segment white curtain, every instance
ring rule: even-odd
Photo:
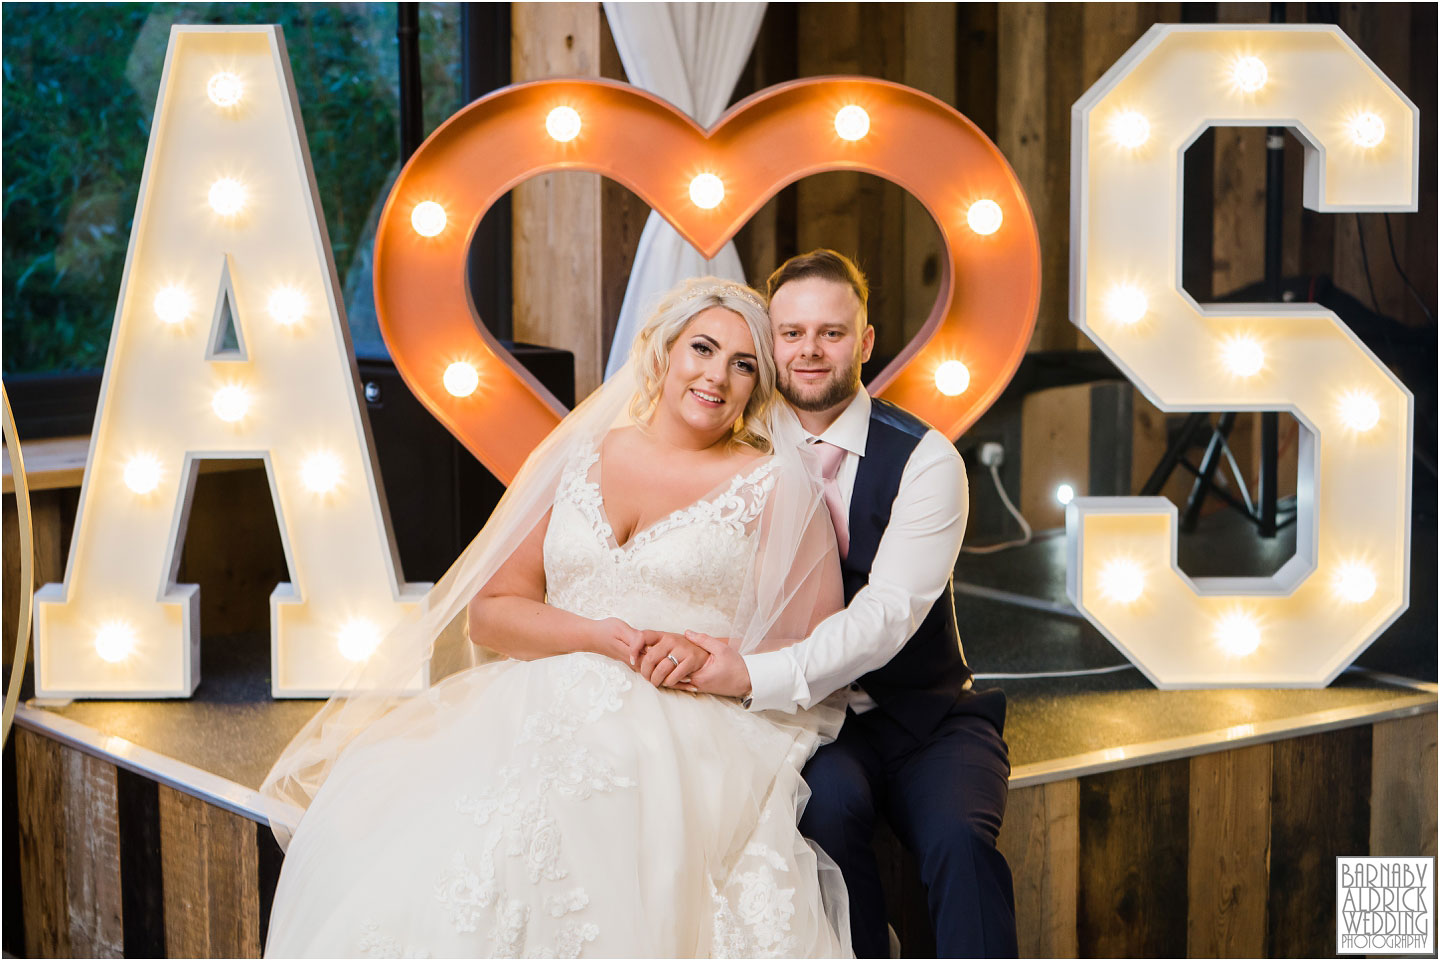
[[[712,126],[723,113],[756,39],[766,3],[687,2],[683,3],[604,2],[603,6],[630,84],[656,94],[692,116],[704,128]],[[606,367],[607,379],[624,366],[634,337],[659,295],[687,277],[708,274],[745,282],[743,269],[732,242],[727,244],[714,260],[706,260],[653,210],[642,233]]]

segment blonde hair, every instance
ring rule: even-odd
[[[757,366],[755,385],[730,441],[767,453],[773,449],[766,418],[776,390],[776,368],[769,315],[759,294],[747,285],[715,277],[701,277],[688,280],[663,295],[658,306],[636,338],[631,353],[638,388],[629,408],[633,420],[642,427],[648,424],[658,404],[665,379],[668,373],[670,351],[694,317],[707,309],[720,307],[739,315],[745,322],[754,341]]]

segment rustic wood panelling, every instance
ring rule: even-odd
[[[1017,929],[1021,957],[1076,957],[1078,953],[1076,902],[1079,843],[1079,783],[1074,778],[1011,791],[998,845],[1010,866],[1014,883]]]
[[[115,765],[74,749],[61,749],[64,774],[64,855],[69,921],[69,946],[74,957],[118,958],[125,956],[121,896],[120,847]]]
[[[1190,760],[1189,790],[1190,796],[1188,870],[1188,957],[1267,957],[1266,935],[1272,776],[1272,745],[1260,745],[1196,756]]]
[[[159,790],[164,902],[167,954],[172,957],[256,957],[260,956],[259,887],[255,823],[179,791],[161,785]]]
[[[1375,856],[1436,856],[1437,849],[1437,715],[1431,711],[1408,718],[1379,722],[1373,728],[1371,779],[1371,813],[1369,853]]]
[[[66,878],[66,824],[63,749],[56,741],[17,727],[12,734],[16,738],[17,794],[19,809],[20,858],[26,954],[31,957],[72,957],[68,917],[68,896]]]

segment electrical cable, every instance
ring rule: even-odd
[[[973,676],[978,680],[1003,680],[1057,678],[1101,675],[1136,669],[1135,665],[1127,663],[1108,667],[1065,671],[1026,673],[978,673]]]
[[[1380,313],[1379,307],[1368,262],[1368,258],[1363,229],[1363,224],[1358,213],[1354,214],[1363,266],[1372,304],[1372,309],[1378,316]]]
[[[1394,242],[1389,212],[1383,214],[1387,239],[1392,263],[1405,286],[1431,324],[1435,324],[1435,319],[1421,295],[1409,279],[1399,263]]]
[[[1029,544],[1033,538],[1033,529],[1010,500],[1000,480],[997,464],[989,464],[989,470],[1003,504],[1019,523],[1024,533],[1022,539],[977,547],[962,547],[962,553],[975,554],[988,554]]]
[[[1224,454],[1229,464],[1233,477],[1240,492],[1247,511],[1253,516],[1256,512],[1251,498],[1248,491],[1248,485],[1242,477],[1237,463],[1227,439],[1217,431],[1216,435],[1219,439]]]

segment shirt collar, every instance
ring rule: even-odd
[[[865,453],[871,409],[871,400],[867,390],[862,387],[839,417],[817,438],[847,451],[863,457]]]

